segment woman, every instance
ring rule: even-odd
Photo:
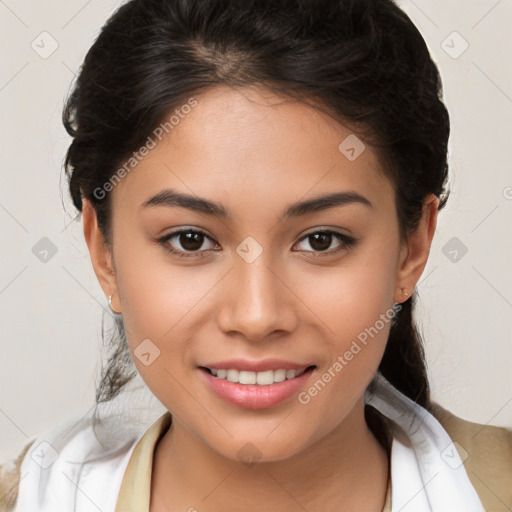
[[[390,0],[254,0],[130,0],[107,23],[88,53],[64,113],[64,124],[73,138],[66,160],[71,197],[83,217],[84,233],[94,269],[120,331],[97,394],[97,404],[112,401],[134,377],[133,366],[167,412],[143,434],[108,442],[97,433],[115,434],[116,422],[94,416],[60,425],[29,443],[2,476],[5,510],[202,511],[459,511],[508,510],[512,504],[512,433],[504,428],[479,425],[458,418],[431,400],[422,343],[413,318],[414,292],[427,261],[439,211],[446,205],[448,114],[442,101],[440,77],[422,38],[408,17]]]

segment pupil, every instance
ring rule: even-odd
[[[182,246],[186,249],[191,251],[199,249],[202,245],[203,241],[202,239],[203,235],[200,233],[182,233],[180,236],[180,242]]]
[[[331,243],[331,241],[332,235],[328,233],[318,233],[310,236],[313,238],[313,243],[309,244],[315,249],[321,251],[328,249]],[[321,241],[323,240],[324,244],[320,243],[320,247],[315,243],[319,241],[319,236]],[[315,248],[315,244],[317,245]]]

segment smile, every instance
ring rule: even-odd
[[[233,383],[237,383],[246,385],[253,384],[266,386],[293,379],[301,375],[307,370],[314,367],[312,366],[296,370],[292,369],[290,370],[282,369],[262,371],[258,372],[233,369],[204,368],[214,376],[219,379],[226,380]]]
[[[219,369],[214,367],[210,368],[201,365],[198,369],[206,386],[218,397],[234,406],[249,409],[263,409],[273,407],[286,401],[299,392],[307,383],[318,367],[314,365],[295,369],[288,369],[278,368],[274,370],[257,371],[241,370],[234,368]]]

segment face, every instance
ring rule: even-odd
[[[359,155],[346,149],[352,139],[338,147],[353,132],[312,107],[282,99],[257,89],[234,90],[220,87],[195,97],[198,102],[112,191],[113,275],[106,277],[95,260],[95,268],[107,296],[113,293],[112,308],[123,313],[129,346],[138,371],[156,397],[173,415],[175,424],[189,432],[206,447],[235,461],[246,442],[256,446],[263,460],[279,460],[300,452],[331,433],[347,427],[357,408],[360,418],[363,393],[377,370],[385,349],[395,302],[401,302],[400,285],[412,290],[425,264],[429,241],[424,235],[414,251],[400,242],[393,187],[382,173],[378,157],[368,145]],[[262,363],[261,370],[270,368],[270,358],[279,360],[272,368],[313,368],[299,376],[273,385],[234,384],[211,375],[203,367],[214,368],[234,359]],[[310,203],[325,195],[351,193],[340,201]],[[176,194],[189,195],[195,202],[177,202]],[[213,202],[216,209],[206,207],[201,201]],[[236,370],[240,362],[230,362],[227,366]],[[292,207],[305,202],[317,207]],[[281,372],[264,374],[279,379]]]

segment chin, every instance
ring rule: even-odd
[[[303,440],[291,436],[284,431],[279,436],[274,432],[269,436],[260,430],[252,435],[247,431],[242,435],[227,439],[220,443],[212,442],[211,448],[221,455],[221,456],[236,462],[244,462],[247,466],[251,466],[256,463],[269,462],[275,462],[288,459],[303,450],[307,448],[307,444],[302,445]]]

